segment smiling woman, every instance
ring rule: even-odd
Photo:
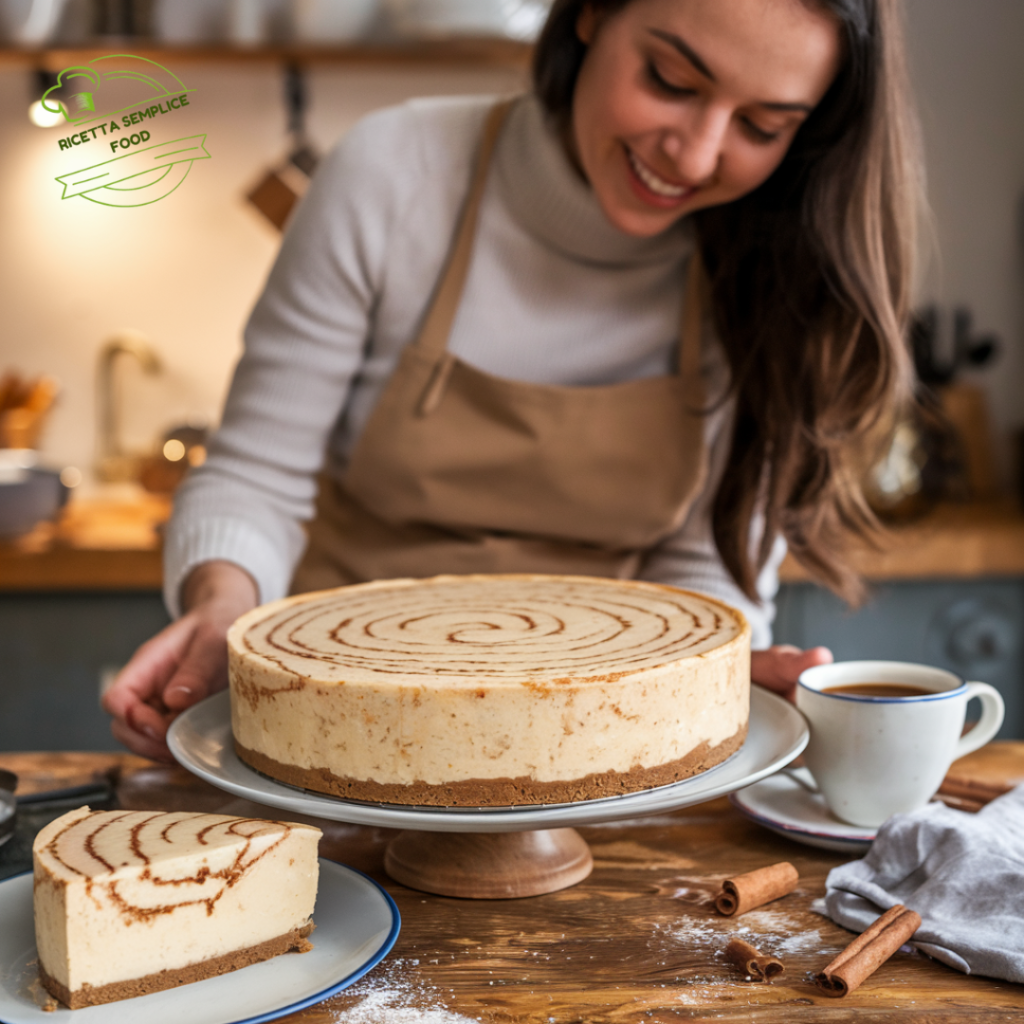
[[[822,580],[848,595],[857,590],[840,544],[844,531],[872,526],[851,467],[869,427],[905,395],[908,369],[902,345],[915,195],[895,0],[556,0],[536,51],[535,88],[525,97],[425,99],[375,113],[356,126],[322,165],[296,215],[246,333],[246,345],[210,455],[179,490],[166,548],[166,598],[180,620],[141,649],[105,697],[118,737],[142,754],[167,757],[164,734],[173,715],[226,684],[226,632],[236,617],[278,597],[372,580],[459,574],[617,577],[689,588],[740,608],[753,626],[752,680],[785,692],[805,668],[830,659],[829,651],[771,647],[772,600],[785,544]]]
[[[638,236],[658,232],[681,216],[693,212],[711,282],[716,328],[728,356],[737,404],[732,449],[714,504],[714,536],[722,560],[749,596],[779,532],[813,575],[849,599],[860,596],[860,584],[843,556],[850,534],[869,534],[875,524],[854,475],[870,427],[908,395],[910,371],[903,334],[909,301],[920,178],[915,123],[909,106],[898,0],[556,0],[535,57],[535,88],[556,119],[610,221]],[[750,548],[751,529],[763,513],[759,547]]]

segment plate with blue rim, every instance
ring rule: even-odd
[[[317,927],[311,936],[312,950],[303,954],[289,953],[215,977],[139,997],[71,1011],[61,1008],[58,1017],[43,1008],[49,1000],[38,979],[32,903],[33,877],[29,872],[0,882],[0,1019],[5,1024],[54,1024],[55,1020],[86,1024],[211,1024],[255,1024],[275,1020],[321,1001],[349,986],[376,966],[393,947],[400,929],[400,915],[392,899],[377,882],[349,867],[321,858],[318,892],[313,918]]]

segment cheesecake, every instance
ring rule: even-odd
[[[710,769],[738,750],[746,735],[749,714],[750,628],[740,612],[708,596],[654,583],[571,576],[499,575],[380,581],[283,599],[255,609],[235,622],[228,635],[232,732],[237,756],[257,771],[290,785],[345,799],[403,805],[483,807],[565,803],[618,795],[673,783]]]
[[[191,812],[93,811],[86,806],[64,815],[42,829],[33,843],[35,928],[41,984],[64,1005],[73,1009],[144,995],[231,971],[287,952],[308,950],[318,878],[318,829],[305,825]]]

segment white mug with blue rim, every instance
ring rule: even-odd
[[[938,789],[952,762],[984,745],[998,732],[1004,718],[1004,704],[999,692],[985,682],[965,682],[954,673],[931,667],[900,662],[854,661],[814,667],[800,675],[795,702],[810,724],[810,739],[803,756],[833,814],[845,822],[864,827],[877,827],[893,814],[911,811],[924,806]],[[968,701],[977,697],[982,703],[981,718],[969,733],[962,735]],[[874,694],[850,693],[850,688],[872,690]],[[891,695],[909,690],[918,691],[910,695]]]

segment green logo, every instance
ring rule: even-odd
[[[87,64],[62,69],[55,84],[42,96],[42,107],[53,113],[61,112],[65,122],[78,130],[58,140],[59,149],[73,151],[88,146],[94,159],[86,166],[56,176],[63,189],[62,199],[80,197],[102,205],[118,207],[145,206],[164,198],[180,186],[196,160],[209,159],[205,133],[155,142],[153,134],[162,134],[163,116],[188,108],[190,91],[182,80],[155,61],[128,54],[113,54],[94,59]],[[115,155],[104,160],[97,160],[103,153]]]
[[[63,199],[79,196],[103,205],[114,206],[134,206],[147,205],[166,197],[180,185],[188,174],[194,160],[208,159],[210,155],[205,149],[206,135],[198,135],[156,145],[74,172],[59,176],[55,179],[64,185]]]

